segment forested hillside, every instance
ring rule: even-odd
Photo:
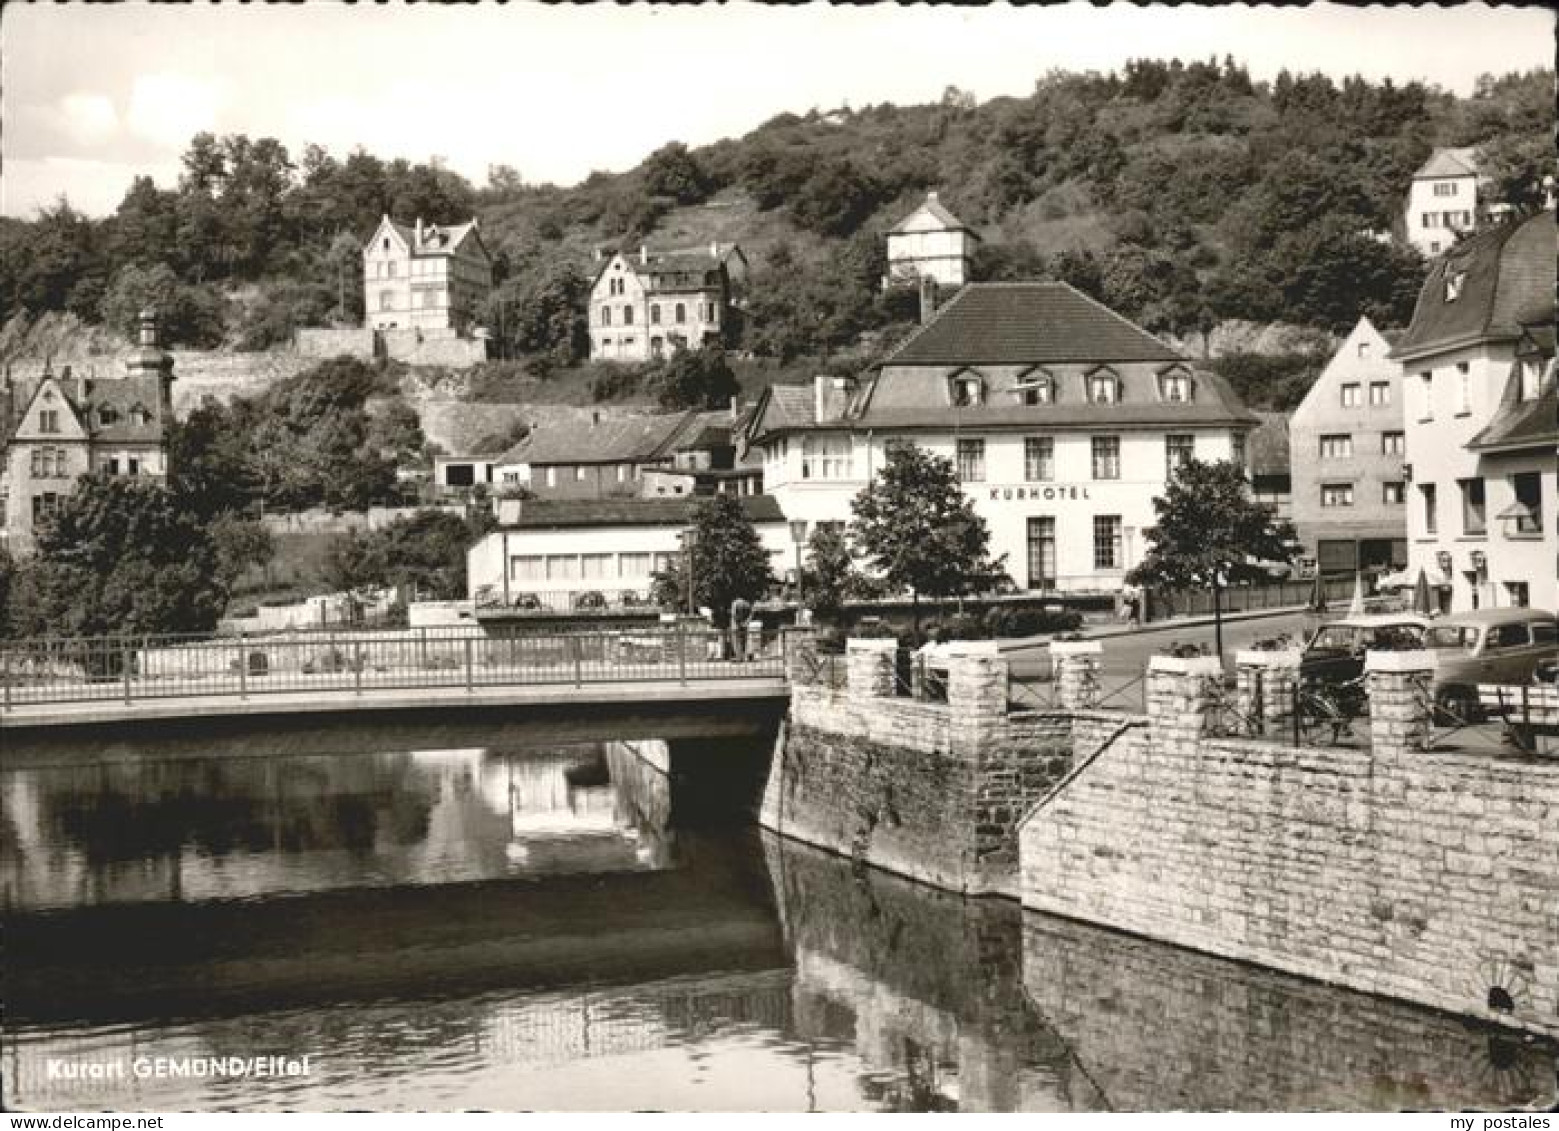
[[[127,330],[135,309],[150,299],[159,303],[175,344],[259,348],[287,340],[295,326],[361,316],[360,246],[382,213],[448,223],[476,213],[501,278],[487,315],[507,354],[565,366],[580,360],[583,307],[594,247],[610,244],[686,245],[739,240],[753,262],[746,350],[770,359],[820,358],[887,340],[911,319],[914,304],[876,293],[884,256],[880,235],[930,188],[986,237],[975,267],[980,279],[1063,277],[1156,331],[1192,337],[1227,319],[1290,323],[1336,334],[1364,313],[1386,328],[1406,320],[1423,273],[1417,257],[1394,239],[1411,174],[1436,145],[1475,145],[1500,199],[1535,208],[1552,158],[1553,72],[1485,78],[1470,99],[1426,87],[1282,73],[1273,83],[1254,83],[1239,63],[1224,62],[1132,61],[1121,74],[1048,73],[1029,96],[981,103],[951,87],[935,106],[871,106],[779,115],[741,138],[693,149],[671,140],[627,174],[594,174],[573,188],[528,185],[519,171],[497,164],[480,188],[444,167],[308,148],[296,155],[274,140],[200,135],[191,141],[175,188],[138,179],[113,216],[94,222],[61,201],[30,221],[0,221],[0,312],[5,318],[62,309]]]

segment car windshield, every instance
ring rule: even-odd
[[[1477,646],[1480,631],[1474,626],[1441,625],[1430,629],[1427,634],[1426,643],[1428,647],[1438,649],[1450,649],[1461,648],[1471,653]]]
[[[1360,629],[1354,626],[1335,624],[1322,627],[1311,641],[1310,647],[1316,649],[1328,649],[1351,650],[1360,644]]]

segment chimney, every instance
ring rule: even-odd
[[[927,202],[935,202],[939,200],[939,195],[937,190],[929,190],[927,196]]]
[[[641,243],[640,254],[640,259],[641,265],[647,265],[648,261],[647,246]]]
[[[920,323],[924,325],[930,322],[934,315],[937,308],[937,284],[935,278],[929,275],[924,275],[920,277],[919,287],[920,309]]]
[[[145,347],[157,347],[157,333],[156,310],[150,306],[141,310],[139,316],[139,344]]]
[[[814,423],[824,423],[828,418],[828,394],[829,378],[824,374],[816,374],[814,378]]]
[[[416,244],[419,248],[424,242],[424,228],[422,219],[419,215],[416,220],[415,229]]]
[[[710,245],[710,255],[712,259],[718,260],[720,254],[719,249],[720,246],[718,241],[712,241]]]
[[[601,247],[598,245],[593,248],[593,260],[598,263],[603,259],[603,255]]]

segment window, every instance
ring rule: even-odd
[[[980,405],[983,401],[984,381],[978,374],[960,373],[949,378],[948,387],[949,403],[956,407],[970,407]]]
[[[1055,518],[1050,516],[1038,516],[1027,519],[1028,590],[1044,590],[1052,588],[1057,576],[1056,569],[1056,549]]]
[[[117,457],[108,456],[101,459],[100,464],[100,470],[109,475],[119,475],[119,462]]]
[[[1420,397],[1419,408],[1419,417],[1421,421],[1428,421],[1434,419],[1432,395],[1433,391],[1433,371],[1422,371],[1419,376]]]
[[[848,479],[853,477],[853,456],[851,440],[848,436],[816,435],[803,437],[801,475],[802,479]]]
[[[1054,440],[1050,437],[1026,437],[1024,443],[1025,469],[1025,480],[1030,481],[1046,481],[1054,478]]]
[[[959,479],[964,482],[979,482],[985,480],[985,439],[958,439],[956,450],[956,462]]]
[[[386,236],[382,241],[382,251],[389,251],[391,247],[391,240]]]
[[[587,474],[587,468],[583,465],[579,465],[574,468],[576,482],[581,482],[586,480]]]
[[[1110,436],[1096,436],[1091,439],[1092,457],[1092,477],[1096,480],[1113,480],[1120,478],[1120,437]]]
[[[1194,458],[1194,436],[1189,434],[1170,434],[1165,436],[1166,466],[1166,479],[1173,478],[1177,469]]]
[[[557,468],[554,466],[550,466],[545,469],[545,481],[547,487],[556,487],[557,483]]]
[[[1437,214],[1432,212],[1421,213],[1421,226],[1425,228],[1432,228],[1437,226],[1436,221]],[[1432,250],[1437,250],[1437,248],[1432,248]]]
[[[1192,389],[1190,375],[1184,369],[1173,369],[1160,376],[1160,392],[1162,400],[1172,403],[1186,403],[1192,400]]]
[[[686,323],[686,307],[684,303],[676,303],[674,309],[674,320],[678,325]]]
[[[1113,570],[1121,568],[1122,550],[1122,520],[1119,515],[1094,516],[1093,523],[1094,553],[1094,566],[1096,570]]]
[[[671,552],[662,552],[653,553],[653,572],[663,573],[671,570],[678,555]]]
[[[386,277],[392,278],[396,277],[396,265],[393,261],[385,264],[386,270]]]
[[[131,456],[126,458],[126,474],[130,476],[136,476],[140,474],[141,468],[139,458]]]
[[[46,434],[56,434],[60,432],[58,410],[52,409],[42,409],[39,414],[39,431]]]
[[[1238,432],[1231,434],[1231,461],[1237,466],[1243,468],[1247,467],[1247,438],[1245,434]]]
[[[1463,534],[1471,536],[1486,534],[1486,514],[1484,482],[1482,478],[1457,480],[1462,496]]]
[[[1362,403],[1362,389],[1359,383],[1346,383],[1341,386],[1341,403],[1343,407],[1352,408],[1360,407]]]
[[[1515,532],[1519,534],[1540,534],[1543,529],[1543,507],[1541,477],[1538,472],[1514,473],[1510,481],[1517,508],[1523,508],[1515,515]]]
[[[61,496],[51,491],[33,497],[32,501],[33,511],[33,520],[35,525],[55,514],[59,508]]]
[[[1559,643],[1559,625],[1552,621],[1533,621],[1531,627],[1533,643],[1540,646],[1552,646]],[[1508,588],[1512,583],[1506,583]]]
[[[1527,647],[1531,642],[1531,635],[1528,625],[1522,622],[1493,625],[1487,631],[1486,650]],[[1507,589],[1512,583],[1506,583]],[[1524,586],[1526,583],[1514,583]]]
[[[1119,401],[1119,381],[1114,371],[1104,370],[1088,375],[1088,402],[1095,404],[1113,404]]]
[[[1504,583],[1511,607],[1525,608],[1530,607],[1530,599],[1529,584],[1524,581],[1514,581]],[[1548,625],[1533,624],[1532,628],[1534,637],[1538,636],[1538,629],[1548,630],[1544,642],[1552,643],[1555,637]],[[1508,627],[1522,627],[1526,626],[1504,626]]]
[[[658,358],[664,356],[664,342],[663,338],[657,335],[650,338],[650,349],[652,357]]]
[[[1533,358],[1528,358],[1520,361],[1520,401],[1530,401],[1538,398],[1541,382],[1542,366],[1540,360]]]
[[[1349,507],[1353,506],[1353,485],[1349,483],[1322,483],[1320,490],[1320,505],[1324,508],[1330,508]]]
[[[517,555],[510,558],[510,581],[537,582],[546,580],[545,559],[540,555]]]
[[[626,305],[623,308],[623,324],[626,326],[634,324],[634,312],[632,306]]]
[[[1320,436],[1320,458],[1325,459],[1336,459],[1351,458],[1353,454],[1352,437],[1348,434],[1334,434]]]
[[[1456,183],[1452,181],[1440,181],[1433,184],[1433,194],[1438,197],[1448,196],[1452,196],[1456,195]]]
[[[1361,342],[1357,344],[1357,357],[1360,359],[1366,359],[1369,355],[1369,351],[1370,343],[1366,342]]]
[[[1420,484],[1419,489],[1422,502],[1425,533],[1429,535],[1437,534],[1437,497],[1436,484]]]
[[[639,578],[648,577],[651,572],[651,554],[647,552],[631,552],[618,555],[619,571],[619,578]]]
[[[1449,303],[1458,300],[1464,285],[1466,276],[1465,272],[1446,273],[1444,283],[1444,302]],[[1451,218],[1448,213],[1447,220]]]
[[[580,576],[579,570],[580,566],[578,555],[570,554],[546,556],[546,579],[550,582],[555,581],[578,580]]]
[[[1459,416],[1470,414],[1470,366],[1465,362],[1457,364],[1456,405],[1455,413]]]
[[[652,304],[649,309],[650,319],[651,324],[655,325],[659,325],[661,321],[661,309],[659,304]]]
[[[581,579],[586,580],[605,580],[612,576],[613,555],[609,553],[588,553],[581,555]]]
[[[1387,481],[1382,484],[1382,502],[1386,505],[1401,505],[1405,503],[1405,484],[1401,481]]]
[[[1382,407],[1391,405],[1391,390],[1389,382],[1371,382],[1369,386],[1369,404],[1373,407]]]
[[[150,423],[151,416],[147,409],[140,405],[136,405],[130,409],[129,415],[131,423],[136,426],[144,426]]]
[[[1381,432],[1381,443],[1380,450],[1382,455],[1397,456],[1403,455],[1405,451],[1405,433],[1398,431]]]
[[[108,427],[117,423],[119,418],[117,411],[111,406],[105,405],[98,408],[97,413],[98,422],[100,427]]]

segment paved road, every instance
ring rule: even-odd
[[[1214,645],[1214,625],[1166,624],[1148,626],[1134,633],[1103,638],[1101,693],[1106,707],[1137,712],[1145,711],[1143,674],[1150,656],[1173,643]],[[1306,611],[1227,623],[1222,627],[1225,664],[1231,668],[1235,652],[1249,648],[1254,642],[1285,633],[1299,641],[1309,636],[1320,624],[1341,618],[1340,611],[1319,617]],[[1031,686],[1036,697],[1048,701],[1052,687],[1039,681],[1048,680],[1051,668],[1047,646],[1039,645],[1007,652],[1015,678]],[[1487,724],[1457,729],[1440,728],[1438,744],[1460,749],[1487,750],[1506,749],[1499,725]],[[1361,721],[1354,725],[1361,737],[1367,734],[1368,723]]]

